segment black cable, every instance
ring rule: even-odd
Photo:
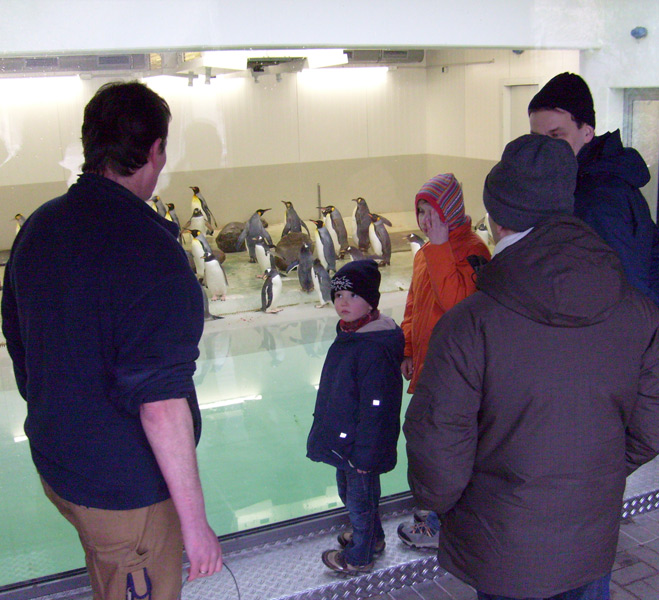
[[[241,600],[241,596],[237,580],[235,576],[229,567],[224,561],[223,565],[223,569],[227,570],[231,576],[234,582],[236,589],[238,600]],[[181,597],[182,599],[183,588],[189,583],[186,578],[182,583],[181,590]],[[198,578],[196,581],[200,581]]]

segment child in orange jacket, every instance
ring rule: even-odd
[[[401,366],[402,375],[410,382],[408,392],[413,393],[422,370],[431,334],[436,323],[449,309],[476,291],[474,265],[490,260],[490,252],[479,236],[472,230],[470,217],[466,215],[461,186],[452,173],[437,175],[424,184],[416,195],[415,204],[417,219],[420,228],[429,240],[416,254],[414,259],[412,280],[408,294],[402,327],[405,337],[405,357]],[[436,514],[431,512],[421,518],[417,514],[412,525],[401,523],[398,528],[398,535],[405,544],[418,548],[434,548],[438,545],[439,522]]]

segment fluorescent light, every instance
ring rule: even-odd
[[[213,67],[218,69],[239,70],[246,70],[248,59],[269,58],[291,58],[295,57],[306,58],[308,67],[312,69],[348,64],[348,58],[342,49],[272,49],[268,50],[254,50],[248,51],[238,50],[212,51],[202,52],[202,62],[205,67]]]
[[[18,443],[27,441],[28,439],[26,435],[18,435],[13,438],[15,443]]]
[[[259,395],[245,396],[243,397],[231,398],[209,403],[200,404],[200,410],[207,410],[209,409],[223,407],[240,404],[244,403],[245,401],[256,400],[261,400],[263,395]]]
[[[385,82],[387,77],[388,67],[384,66],[378,67],[360,67],[338,68],[331,68],[311,70],[304,70],[297,74],[298,80],[301,84],[321,88],[333,88],[360,87],[378,85]]]

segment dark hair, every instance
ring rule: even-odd
[[[123,176],[129,176],[146,164],[149,150],[157,139],[161,139],[161,152],[165,148],[171,112],[166,101],[142,83],[135,82],[111,82],[102,86],[86,106],[82,128],[82,141],[85,160],[81,171],[101,174],[108,168],[117,174]]]

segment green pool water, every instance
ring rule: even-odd
[[[222,320],[207,325],[201,344],[195,379],[203,417],[203,433],[198,449],[200,469],[210,523],[219,536],[334,508],[341,505],[336,492],[334,468],[309,461],[305,455],[306,439],[311,423],[316,391],[326,351],[334,337],[337,318],[333,310],[327,308],[300,319],[291,318],[291,307],[288,318],[268,315],[226,331]],[[28,443],[20,440],[26,408],[17,391],[9,358],[4,347],[0,352],[0,381],[3,415],[0,425],[0,524],[0,586],[82,567],[84,559],[75,531],[45,498],[31,460]],[[383,496],[407,490],[404,441],[399,440],[399,463],[395,470],[382,477]],[[383,311],[400,322],[403,308],[402,302]],[[409,398],[406,394],[402,404],[407,405]]]

